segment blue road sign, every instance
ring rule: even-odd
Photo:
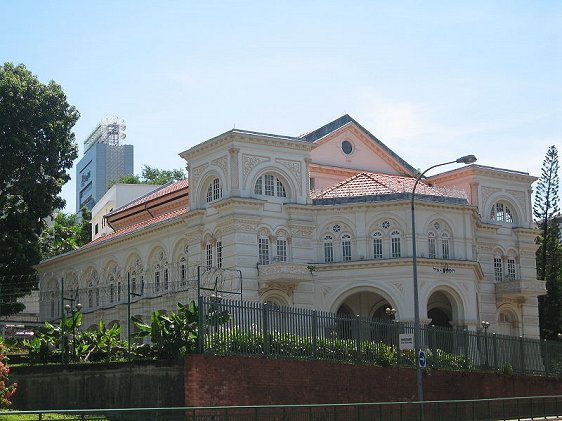
[[[420,368],[426,368],[427,364],[425,352],[423,351],[419,351],[419,364]]]

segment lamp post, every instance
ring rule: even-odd
[[[76,305],[66,304],[64,307],[66,312],[71,318],[72,341],[71,361],[74,356],[75,350],[75,331],[77,322],[76,318],[76,314],[80,312],[82,307],[81,303],[74,304]],[[72,299],[67,299],[73,303],[75,301]]]
[[[397,311],[395,308],[387,307],[385,310],[386,315],[390,318],[391,322],[391,326],[389,326],[391,332],[391,336],[390,340],[391,344],[397,346],[398,348],[398,335],[396,331],[397,329],[396,320],[395,315]]]
[[[397,310],[393,308],[387,307],[385,310],[386,315],[389,316],[392,321],[395,321],[395,315],[397,311]]]
[[[476,157],[473,155],[466,155],[455,160],[433,165],[417,175],[411,194],[411,209],[412,231],[412,255],[413,277],[414,301],[414,345],[416,352],[416,359],[421,350],[420,341],[420,329],[419,306],[419,296],[418,292],[416,242],[415,215],[415,192],[419,182],[427,172],[437,167],[457,163],[470,164],[476,162]],[[421,367],[418,360],[417,365],[417,371],[416,375],[417,381],[417,393],[418,401],[423,401],[423,383]],[[422,410],[421,415],[423,420],[423,412]]]
[[[481,322],[482,327],[484,330],[484,335],[485,355],[485,360],[486,368],[490,367],[489,366],[488,349],[487,330],[490,326],[490,322],[484,320],[482,321]]]

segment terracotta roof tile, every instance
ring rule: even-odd
[[[108,214],[109,215],[113,215],[117,213],[134,207],[139,205],[169,194],[174,192],[188,187],[188,179],[184,179],[177,182],[167,184],[129,203],[124,205]]]
[[[181,208],[138,223],[132,225],[111,233],[104,236],[99,237],[85,245],[84,247],[86,247],[97,244],[114,239],[121,236],[144,229],[157,224],[162,223],[171,219],[181,215],[187,213],[187,208]]]
[[[312,195],[313,199],[341,197],[349,197],[371,195],[382,195],[400,193],[408,193],[412,191],[415,182],[415,178],[380,173],[362,172],[343,181],[325,190]],[[416,190],[416,194],[420,194],[436,196],[446,196],[441,191],[426,184],[420,181]]]

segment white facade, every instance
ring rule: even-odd
[[[239,289],[235,273],[242,273],[242,299],[384,318],[386,307],[395,307],[398,320],[413,321],[411,194],[416,171],[347,114],[317,130],[298,138],[236,130],[232,130],[202,143],[180,154],[187,162],[189,182],[167,187],[107,215],[115,231],[76,251],[42,262],[38,268],[41,274],[41,314],[44,319],[60,318],[62,278],[66,296],[78,293],[85,310],[86,327],[101,318],[126,326],[126,288],[128,279],[135,292],[131,314],[145,318],[155,309],[173,310],[177,301],[196,297],[195,282],[198,267],[204,283],[209,273],[222,274],[221,289]],[[433,176],[417,186],[415,207],[420,317],[426,323],[477,329],[482,319],[491,322],[490,331],[534,338],[539,337],[537,297],[545,293],[544,282],[535,280],[535,231],[532,224],[530,193],[534,177],[522,172],[471,165]]]
[[[91,221],[92,229],[92,239],[96,239],[103,236],[115,231],[106,223],[105,216],[114,210],[147,194],[160,187],[162,185],[142,184],[129,184],[117,183],[112,186],[109,189],[100,200],[96,203],[92,209],[92,217]]]

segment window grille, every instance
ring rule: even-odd
[[[352,259],[352,255],[351,238],[349,235],[345,234],[342,237],[342,257],[343,261],[351,261]]]
[[[269,258],[270,260],[269,253],[269,239],[267,238],[260,237],[258,240],[258,261],[260,265],[266,265],[270,263]]]
[[[394,259],[395,258],[401,257],[401,242],[400,233],[397,231],[393,231],[391,234],[391,255]]]
[[[284,239],[277,239],[276,243],[277,253],[277,261],[283,262],[287,261],[287,241]]]
[[[501,257],[494,257],[494,278],[496,282],[502,282],[503,280],[503,272],[502,261]]]

